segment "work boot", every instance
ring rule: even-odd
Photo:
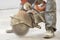
[[[54,37],[54,32],[50,31],[47,31],[44,38],[49,39]]]

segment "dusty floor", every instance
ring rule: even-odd
[[[60,26],[59,28],[60,23],[58,23],[58,22],[60,19],[59,18],[56,19],[59,19],[57,22],[57,31],[54,33],[56,34],[54,38],[48,39],[44,39],[43,36],[44,38],[45,28],[44,23],[42,23],[40,24],[42,28],[43,29],[33,28],[34,29],[31,28],[27,34],[25,35],[27,36],[20,37],[13,33],[6,33],[6,30],[11,29],[10,22],[10,17],[8,17],[14,15],[14,13],[17,13],[18,9],[13,9],[15,10],[3,10],[5,11],[1,10],[0,13],[0,40],[60,40],[60,34],[59,36],[60,32],[60,28],[59,30]],[[57,13],[58,16],[57,17],[60,15],[58,14]],[[58,13],[59,13],[59,12],[58,11]],[[11,13],[11,14],[10,15],[10,13]]]

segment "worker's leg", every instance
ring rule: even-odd
[[[54,37],[54,33],[56,30],[56,5],[55,0],[47,0],[46,9],[46,11],[50,11],[46,13],[45,14],[45,22],[46,34],[45,38],[50,38]]]
[[[54,35],[55,30],[56,32],[56,12],[52,12],[54,13],[49,13],[45,14],[45,18],[46,22],[45,27],[48,34],[46,34],[47,36],[46,35],[47,39],[49,37],[53,37]]]

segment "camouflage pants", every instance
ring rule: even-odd
[[[44,18],[45,22],[45,29],[47,30],[56,31],[56,12],[51,12],[53,13],[41,13],[40,15]],[[35,23],[38,23],[43,22],[40,17],[38,13],[36,14],[34,14]]]

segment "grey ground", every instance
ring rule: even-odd
[[[59,3],[60,5],[60,0],[56,0],[57,4],[57,22],[56,26],[57,30],[55,33],[55,37],[50,39],[45,39],[43,38],[44,36],[45,31],[46,33],[44,23],[40,23],[40,24],[42,28],[43,29],[34,28],[30,28],[29,32],[23,37],[20,37],[13,33],[8,33],[10,34],[6,33],[7,28],[8,29],[11,29],[10,22],[10,16],[12,16],[18,12],[18,9],[14,9],[10,10],[12,9],[8,10],[0,10],[0,40],[60,40],[60,26],[59,28],[60,24],[60,7]],[[12,8],[16,7],[14,8],[18,7],[19,3],[19,0],[18,1],[16,0],[12,0],[14,1],[10,0],[7,2],[7,0],[3,1],[5,0],[2,1],[0,0],[0,9],[7,8]],[[4,2],[5,2],[5,3],[4,4]],[[1,6],[1,4],[2,4],[2,5]]]

